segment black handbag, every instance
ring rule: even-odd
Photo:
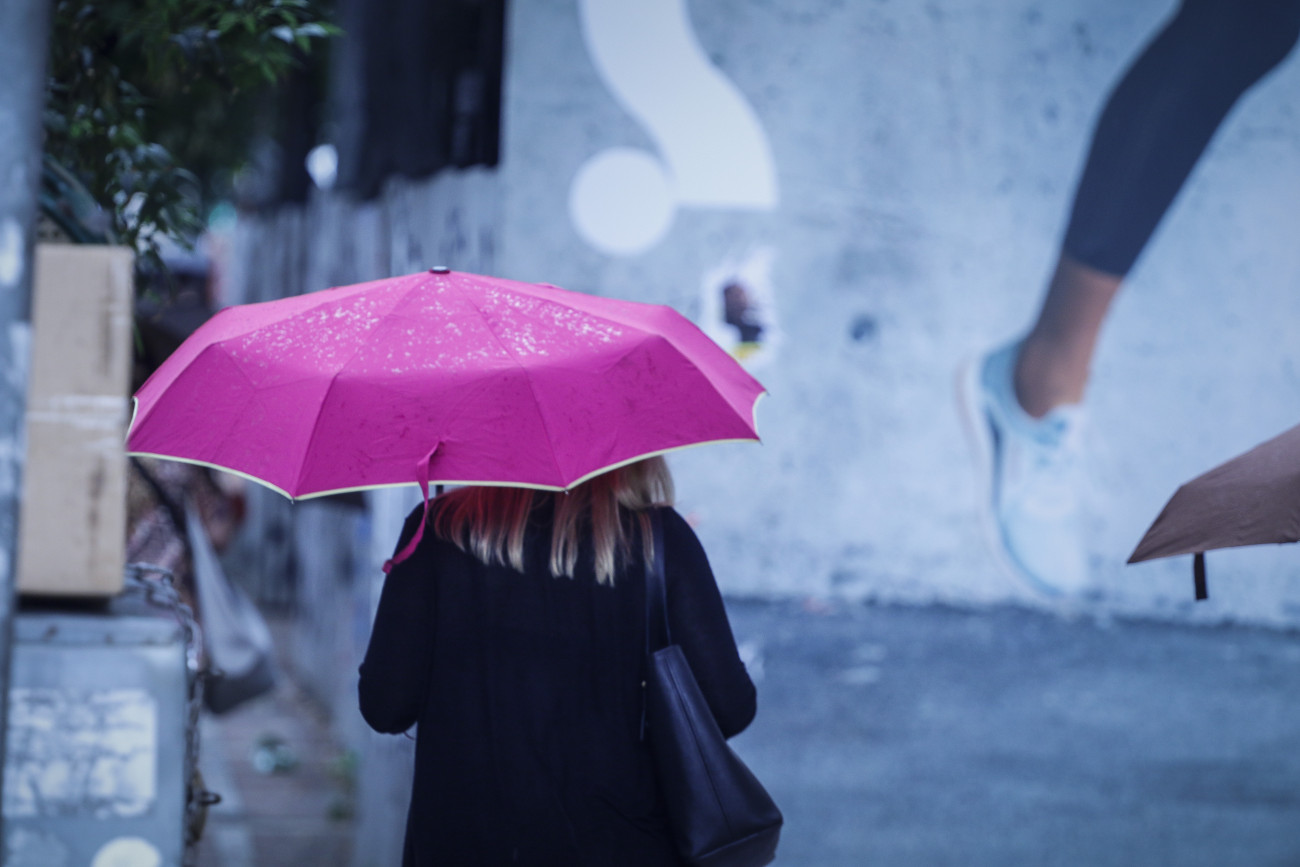
[[[652,511],[654,546],[653,564],[646,567],[647,639],[646,723],[657,773],[678,851],[689,864],[699,867],[761,867],[774,860],[784,817],[766,790],[725,741],[679,645],[672,644],[667,618],[662,519],[658,511]]]

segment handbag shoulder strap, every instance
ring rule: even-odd
[[[653,540],[652,561],[645,566],[646,628],[647,657],[654,651],[667,646],[672,643],[667,614],[664,543],[662,516],[658,508],[651,508],[650,513]]]
[[[646,624],[645,633],[646,651],[645,660],[646,672],[641,683],[642,693],[642,706],[640,724],[640,739],[644,741],[645,737],[648,700],[646,689],[649,669],[652,665],[652,655],[656,650],[668,646],[671,642],[666,606],[666,583],[664,569],[664,548],[662,518],[658,508],[651,508],[649,515],[652,531],[652,561],[645,564],[644,572]]]

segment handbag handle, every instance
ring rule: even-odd
[[[655,650],[668,646],[671,642],[666,603],[666,582],[664,570],[664,547],[662,517],[657,508],[652,508],[649,515],[652,534],[652,559],[644,568],[645,579],[644,583],[646,618],[645,639],[646,645],[645,662],[646,678],[652,664],[652,655]],[[646,694],[647,683],[643,676],[641,683],[642,691],[642,708],[640,724],[640,739],[644,741],[648,698]]]

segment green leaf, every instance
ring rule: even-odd
[[[43,113],[47,153],[80,178],[120,231],[119,237],[145,255],[156,236],[182,237],[200,228],[204,202],[245,162],[256,127],[253,121],[255,101],[295,66],[316,40],[341,32],[321,15],[319,4],[329,0],[52,0],[47,104]]]
[[[214,28],[224,34],[236,28],[242,20],[243,16],[235,12],[227,12],[218,17]]]

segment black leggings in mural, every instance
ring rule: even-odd
[[[1138,57],[1114,89],[1098,121],[1063,243],[1065,254],[1100,271],[1121,276],[1127,274],[1218,127],[1238,98],[1289,54],[1300,36],[1300,0],[1184,0],[1175,15]]]

